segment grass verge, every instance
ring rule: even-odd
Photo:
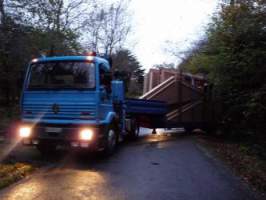
[[[0,189],[1,189],[23,178],[33,171],[34,171],[34,167],[31,164],[21,163],[14,161],[8,161],[8,160],[3,163],[0,163]],[[9,108],[1,106],[0,109],[0,113],[4,113],[3,114],[0,118],[0,147],[1,151],[0,152],[0,157],[3,152],[2,151],[8,146],[4,144],[3,138],[4,134],[6,134],[12,126],[12,122],[16,120],[19,115],[18,113],[19,109],[18,110],[18,105],[15,105]]]
[[[253,190],[259,192],[262,197],[266,198],[266,160],[262,158],[253,152],[250,146],[242,143],[238,143],[217,138],[208,136],[198,135],[197,140],[204,146],[213,152],[230,167],[237,176],[241,177],[241,179],[249,185],[250,185]]]
[[[17,163],[13,164],[0,164],[0,189],[1,189],[23,178],[35,169],[31,166],[32,165],[21,163]]]

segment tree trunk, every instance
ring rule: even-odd
[[[5,10],[4,5],[4,0],[0,0],[0,22],[1,22],[0,26],[1,40],[2,38],[1,45],[1,51],[0,51],[2,55],[1,66],[4,68],[0,69],[3,73],[4,71],[4,77],[1,77],[4,81],[2,88],[4,90],[5,100],[4,98],[4,102],[7,106],[9,103],[9,99],[10,95],[8,79],[9,72],[8,65],[8,53],[7,48],[8,42],[8,38],[7,33],[8,35],[7,27]]]
[[[0,0],[0,17],[1,17],[0,21],[2,25],[3,25],[5,21],[5,17],[4,4],[4,0]]]

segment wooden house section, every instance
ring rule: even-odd
[[[154,100],[158,100],[167,102],[168,108],[168,112],[166,116],[166,122],[169,127],[179,127],[181,126],[186,127],[190,127],[197,126],[203,124],[208,120],[209,116],[209,110],[207,106],[207,101],[206,92],[207,84],[206,80],[201,77],[189,74],[176,72],[171,76],[148,91],[141,96],[140,99]]]

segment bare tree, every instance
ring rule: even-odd
[[[188,46],[184,46],[184,44],[179,43],[175,43],[168,41],[166,41],[166,46],[165,50],[172,56],[176,58],[176,60],[178,60],[180,64],[179,64],[178,68],[181,69],[183,65],[184,65],[188,62],[189,62],[191,57],[199,53],[205,49],[203,48],[207,43],[207,42],[206,38],[202,38],[201,40],[194,42],[190,43]]]
[[[54,30],[58,29],[63,30],[69,28],[71,25],[71,28],[79,28],[81,19],[86,15],[86,6],[90,0],[73,0],[69,1],[63,0],[48,0],[50,1],[44,0],[18,0],[16,1],[12,1],[9,3],[10,11],[12,12],[12,16],[16,15],[24,22],[33,26],[45,29]]]
[[[89,16],[88,20],[86,20],[84,24],[84,28],[87,33],[88,38],[89,42],[88,43],[88,47],[98,52],[103,52],[110,55],[114,53],[114,50],[122,47],[127,37],[130,30],[130,27],[128,11],[128,1],[124,0],[119,1],[108,5],[100,4],[96,1],[94,1],[92,7],[92,11]]]

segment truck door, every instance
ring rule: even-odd
[[[111,100],[111,73],[109,72],[105,72],[107,71],[103,70],[103,67],[101,67],[103,64],[101,64],[100,67],[100,71],[99,70],[100,78],[100,85],[101,95],[101,99],[102,101],[106,101]]]
[[[102,64],[100,64],[99,67],[99,71],[100,89],[100,99],[99,106],[100,104],[99,114],[101,119],[106,119],[108,113],[113,111],[112,103],[111,98],[111,76],[110,72],[106,71],[107,67]]]

